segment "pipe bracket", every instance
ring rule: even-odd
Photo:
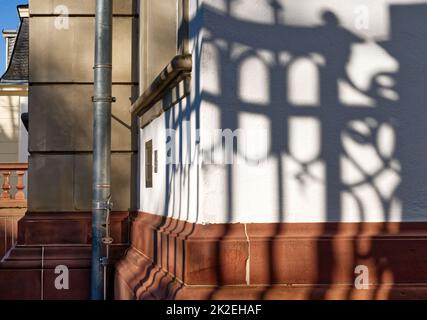
[[[100,264],[103,266],[107,266],[109,265],[109,261],[108,257],[101,257],[100,260]]]
[[[113,203],[111,201],[107,200],[108,201],[93,201],[92,204],[92,208],[96,210],[112,210],[113,206]]]
[[[103,240],[102,241],[105,245],[109,245],[113,243],[114,241],[115,240],[111,237],[105,237],[101,239]]]
[[[92,102],[116,102],[116,97],[98,97],[92,96]]]
[[[94,65],[93,69],[102,68],[112,69],[112,64],[98,64]]]

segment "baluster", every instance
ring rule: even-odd
[[[25,200],[25,194],[23,191],[25,187],[24,182],[24,177],[25,171],[16,171],[17,177],[17,183],[16,187],[17,191],[15,195],[15,200]]]
[[[10,178],[11,172],[9,171],[4,171],[2,172],[3,176],[2,193],[0,197],[0,199],[10,199],[10,188],[11,190],[10,182]]]

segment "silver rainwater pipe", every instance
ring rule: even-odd
[[[114,99],[112,96],[112,0],[96,0],[96,20],[94,80],[93,115],[93,172],[92,191],[93,195],[92,208],[92,258],[91,281],[91,298],[94,300],[101,300],[106,298],[106,269],[108,265],[108,246],[111,241],[108,234],[109,214],[111,207],[110,177],[111,165],[111,106]]]

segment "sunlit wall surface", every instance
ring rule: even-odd
[[[145,172],[141,171],[140,210],[203,223],[243,222],[408,221],[425,221],[427,217],[427,141],[427,91],[424,87],[427,82],[427,24],[427,1],[393,0],[366,1],[356,0],[205,0],[191,2],[190,38],[194,64],[191,96],[155,120],[141,131],[141,145],[151,138],[159,155],[159,172],[154,175],[153,189],[144,188]],[[230,151],[227,141],[230,134],[233,144]],[[171,156],[170,141],[176,142]],[[144,155],[139,162],[144,166]]]

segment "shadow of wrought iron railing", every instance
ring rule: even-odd
[[[11,248],[15,245],[17,238],[18,221],[25,213],[27,209],[27,200],[25,188],[26,173],[28,169],[28,163],[0,163],[0,244],[0,260],[4,257]]]

